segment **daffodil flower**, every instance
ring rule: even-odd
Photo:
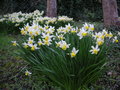
[[[79,50],[76,50],[74,46],[71,53],[70,52],[71,58],[75,57]]]
[[[72,28],[71,31],[71,33],[76,33],[78,29],[76,28]]]
[[[102,32],[103,35],[107,36],[108,32],[106,29],[103,29]]]
[[[118,32],[119,37],[120,36],[120,32]]]
[[[40,46],[44,43],[40,40],[42,39],[39,39],[38,44]]]
[[[79,33],[76,34],[79,36],[80,40],[81,39],[89,33],[83,28],[82,28]]]
[[[86,23],[85,22],[84,27],[87,31],[89,29],[89,25]]]
[[[94,25],[90,24],[89,26],[89,30],[92,31],[94,31]]]
[[[63,40],[65,37],[64,38],[63,34],[58,35],[57,33],[56,35],[59,40]]]
[[[28,23],[27,23],[24,28],[25,31],[28,31],[30,26],[29,25]]]
[[[28,44],[25,42],[24,44],[23,42],[23,47],[26,48],[28,48]]]
[[[37,44],[29,44],[27,45],[31,47],[31,51],[34,51],[40,48],[37,47]]]
[[[30,71],[26,70],[25,73],[26,76],[30,76],[32,73]]]
[[[70,31],[72,29],[72,25],[71,27],[70,23],[67,23],[69,24],[64,27],[68,30],[66,31]]]
[[[42,38],[46,40],[46,41],[51,40],[52,37],[55,37],[53,35],[42,33]]]
[[[108,36],[109,38],[109,39],[113,37],[113,34],[110,32]]]
[[[28,42],[28,44],[33,44],[34,42],[33,38],[32,40],[31,37],[29,37]]]
[[[68,44],[64,41],[60,41],[59,45],[60,43],[60,48],[62,48],[63,50],[67,50],[65,49],[69,48],[70,44]]]
[[[27,31],[26,31],[22,28],[20,32],[21,32],[22,35],[26,35],[27,33]]]
[[[97,45],[99,46],[103,44],[104,42],[104,40],[100,38],[98,38],[96,42]]]
[[[47,39],[43,39],[43,45],[46,45],[48,46],[53,43],[50,42],[53,40],[49,39],[45,40]]]
[[[17,42],[16,41],[12,41],[12,44],[13,46],[17,46]]]
[[[113,43],[114,42],[118,43],[120,41],[116,38],[118,37],[116,35],[113,39]]]
[[[100,49],[99,50],[98,45],[95,46],[97,47],[91,46],[92,49],[90,50],[91,54],[98,54],[98,53]]]

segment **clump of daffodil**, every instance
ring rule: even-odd
[[[69,18],[66,16],[58,16],[58,21],[64,21],[62,22],[69,21],[73,21],[73,18]]]
[[[76,50],[75,47],[73,47],[72,52],[70,54],[71,58],[75,57],[79,50]]]
[[[45,18],[40,17],[42,18],[38,18],[37,22],[35,18],[34,17],[34,22],[31,24],[27,25],[21,29],[21,34],[26,36],[24,42],[22,45],[18,45],[18,47],[21,47],[21,56],[33,65],[36,70],[40,71],[40,73],[48,77],[52,82],[56,84],[56,83],[64,89],[66,90],[70,89],[71,90],[79,90],[77,89],[84,90],[82,89],[86,90],[86,88],[92,83],[96,81],[92,81],[98,79],[99,76],[104,67],[103,67],[107,61],[106,58],[106,53],[108,49],[107,44],[112,40],[117,43],[119,42],[117,36],[115,36],[110,32],[105,29],[99,32],[95,32],[94,24],[90,24],[86,23],[81,28],[72,26],[73,25],[67,24],[66,25],[56,28],[54,25],[50,26],[49,23],[57,23],[54,18],[52,21],[49,17],[43,17]],[[58,17],[59,21],[58,22],[65,20],[67,21],[66,17]],[[44,23],[44,19],[45,21],[46,25],[40,25],[36,23],[39,22],[40,22]],[[31,74],[28,70],[25,73],[27,76]],[[88,75],[86,76],[81,74],[85,73]],[[61,76],[56,78],[56,74],[57,75]],[[18,44],[14,44],[15,47]],[[12,42],[15,43],[17,42]],[[90,78],[87,77],[92,77]]]
[[[32,73],[30,71],[26,70],[25,73],[26,76],[30,76]]]
[[[100,50],[97,44],[94,48],[94,46],[91,46],[92,49],[89,51],[93,54],[98,54],[99,50]]]
[[[98,38],[105,40],[103,39],[107,36],[102,32],[95,32],[96,33],[92,35],[95,39],[99,39]]]

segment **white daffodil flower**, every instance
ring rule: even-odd
[[[29,44],[33,44],[34,42],[33,38],[32,40],[31,37],[29,37],[28,41],[27,39],[28,43]]]
[[[65,25],[66,31],[69,32],[72,28],[72,27],[69,22],[68,25]]]
[[[87,30],[89,29],[89,25],[86,23],[82,26]]]
[[[99,46],[103,44],[104,42],[104,40],[100,38],[98,38],[96,42],[97,45]]]
[[[40,47],[43,43],[41,39],[40,40],[39,38],[38,44]]]
[[[53,35],[42,33],[42,38],[46,40],[47,41],[52,39],[52,37],[55,37]]]
[[[94,25],[93,24],[89,24],[89,29],[90,31],[94,31]]]
[[[28,44],[25,42],[24,41],[23,46],[24,48],[28,48]]]
[[[25,73],[26,76],[30,76],[32,73],[30,71],[26,70]]]
[[[17,46],[18,45],[16,41],[11,41],[13,46]]]
[[[118,43],[120,41],[116,38],[118,37],[116,35],[113,39],[113,43],[114,42]]]
[[[60,41],[59,45],[60,43],[60,46],[58,46],[64,50],[67,50],[65,49],[69,48],[70,44],[67,44],[66,41],[62,41],[64,40]]]
[[[118,32],[119,37],[120,36],[120,32]]]
[[[75,47],[73,47],[72,52],[70,54],[72,58],[75,57],[79,50],[76,50]]]
[[[97,47],[91,46],[92,49],[89,51],[93,54],[98,54],[98,53],[100,49],[99,50],[98,45],[95,46]]]
[[[32,51],[34,51],[40,48],[37,47],[37,44],[28,44],[28,46],[30,46]]]
[[[83,28],[82,28],[79,33],[76,34],[79,36],[80,40],[81,39],[89,33]]]

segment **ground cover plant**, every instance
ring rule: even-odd
[[[99,32],[94,32],[94,25],[85,23],[82,28],[74,27],[69,24],[64,27],[61,27],[57,29],[54,28],[56,27],[46,25],[42,26],[38,25],[38,24],[33,22],[33,24],[28,26],[28,28],[22,28],[21,33],[23,35],[26,37],[23,41],[25,43],[18,43],[15,41],[12,42],[14,46],[17,46],[21,51],[20,53],[23,58],[30,63],[37,73],[41,73],[41,74],[46,76],[48,80],[49,81],[54,85],[58,86],[59,87],[63,90],[84,90],[89,89],[91,88],[91,84],[95,83],[101,75],[103,73],[101,72],[105,70],[105,65],[108,61],[107,62],[106,56],[110,46],[115,42],[118,43],[118,41],[117,36],[115,36],[110,32],[109,32],[104,29],[103,31]],[[29,72],[27,72],[27,74],[32,74]],[[109,45],[109,47],[106,46]],[[112,41],[111,43],[109,42]]]

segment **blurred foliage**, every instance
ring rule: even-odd
[[[97,20],[101,20],[102,16],[102,7],[100,2],[97,1],[99,0],[64,0],[66,1],[62,0],[58,0],[58,15],[66,15],[72,17],[77,20],[93,20],[93,21]],[[6,13],[11,13],[20,11],[25,12],[31,12],[37,9],[41,10],[40,11],[44,10],[42,11],[46,11],[46,5],[47,1],[46,3],[47,0],[2,0],[0,4],[0,9],[1,13],[5,14]],[[3,10],[4,8],[4,12]]]
[[[58,0],[58,14],[62,15],[61,14],[69,16],[75,18],[77,20],[85,20],[83,21],[87,20],[85,21],[91,20],[95,21],[96,20],[101,20],[102,18],[102,5],[99,1],[98,3],[98,0],[66,0],[64,3],[64,0]]]
[[[101,0],[64,0],[66,1],[62,0],[57,0],[58,2],[58,15],[66,15],[72,17],[77,20],[82,20],[87,21],[85,20],[89,21],[87,20],[97,21],[102,20],[102,7]],[[16,12],[22,11],[23,12],[31,12],[37,9],[41,11],[45,11],[46,13],[46,8],[47,0],[1,0],[0,3],[0,10],[1,14],[11,13]],[[118,10],[120,16],[120,1],[118,0],[117,0],[118,4]]]
[[[0,14],[3,14],[17,12],[21,11],[24,12],[32,12],[37,9],[41,11],[45,11],[46,9],[46,0],[1,0],[0,3],[0,11],[1,13]]]

